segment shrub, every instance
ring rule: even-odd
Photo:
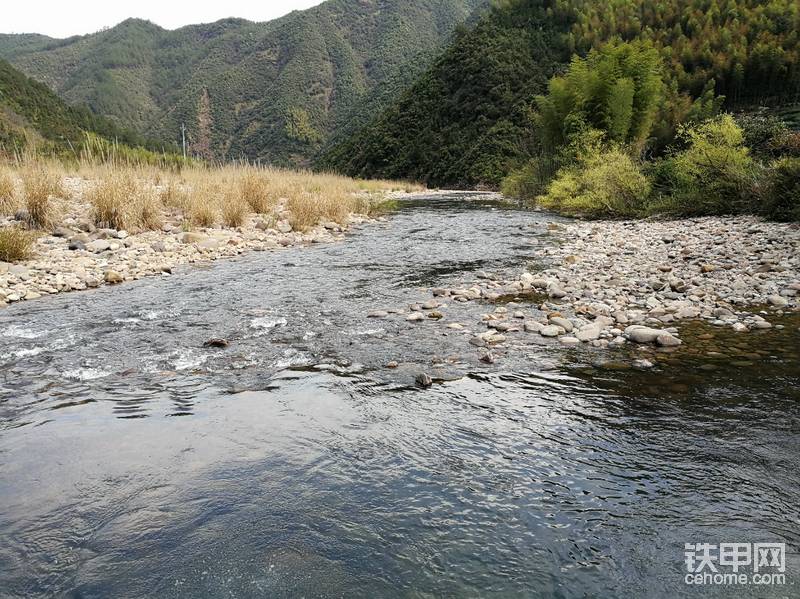
[[[543,174],[538,159],[532,159],[523,166],[511,172],[501,183],[501,193],[507,197],[511,197],[523,200],[530,200],[534,199],[539,195],[545,192],[548,180]]]
[[[599,49],[592,49],[585,58],[574,56],[565,75],[551,79],[547,96],[537,96],[540,131],[546,147],[552,150],[567,142],[569,138],[587,127],[603,131],[609,140],[630,145],[639,149],[643,147],[653,127],[664,90],[662,79],[662,58],[652,45],[640,42],[611,42]]]
[[[744,143],[744,133],[729,114],[696,125],[683,126],[679,131],[679,138],[686,146],[684,150],[674,153],[661,168],[665,175],[662,179],[667,192],[672,196],[671,205],[673,211],[687,215],[708,215],[735,214],[753,211],[756,195],[756,184],[758,177],[758,168]]]
[[[23,199],[28,215],[28,224],[33,228],[48,229],[53,227],[58,217],[58,212],[52,201],[54,197],[66,195],[63,188],[60,175],[56,172],[43,165],[34,165],[21,170]]]
[[[236,189],[230,189],[224,195],[222,202],[222,218],[223,222],[227,227],[234,228],[241,227],[246,221],[249,211],[249,205]]]
[[[644,212],[651,190],[650,181],[642,171],[640,165],[619,148],[603,149],[597,148],[591,152],[582,156],[575,165],[561,169],[553,180],[547,187],[546,193],[537,197],[537,203],[542,207],[570,215],[580,215],[594,218],[609,217],[614,218],[636,216]]]
[[[773,164],[768,173],[763,191],[763,201],[761,212],[765,217],[780,221],[800,221],[800,158],[784,158]]]
[[[25,260],[31,257],[34,244],[38,235],[34,232],[24,230],[18,227],[9,227],[0,229],[0,261],[9,262],[16,262]]]
[[[92,206],[92,217],[95,224],[116,229],[124,229],[128,226],[126,211],[129,192],[126,188],[129,184],[128,180],[123,180],[117,177],[109,177],[99,182],[86,193],[85,197]]]
[[[743,137],[743,142],[754,156],[771,157],[778,157],[782,152],[782,146],[791,134],[787,125],[780,119],[774,115],[758,114],[743,114],[736,117],[736,123],[742,129]]]
[[[140,191],[132,205],[133,211],[133,222],[142,229],[147,230],[159,230],[163,225],[163,207],[156,195],[155,191],[148,186]]]

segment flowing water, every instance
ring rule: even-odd
[[[492,195],[450,195],[407,201],[386,223],[365,225],[341,244],[259,253],[207,267],[183,269],[172,276],[15,305],[0,313],[0,597],[724,597],[800,597],[800,365],[797,320],[787,316],[785,329],[733,340],[717,334],[717,362],[685,351],[656,357],[662,366],[652,373],[626,369],[630,360],[587,349],[568,350],[524,333],[516,336],[494,366],[481,363],[465,332],[445,328],[446,322],[460,321],[474,330],[488,306],[477,303],[443,308],[444,322],[407,323],[402,316],[369,320],[369,310],[403,307],[431,296],[428,287],[469,282],[480,269],[511,273],[544,265],[542,249],[559,241],[546,227],[552,217],[502,206]],[[786,584],[766,586],[685,585],[684,544],[786,542]],[[426,390],[412,386],[418,372],[429,372],[441,382]],[[231,341],[225,350],[202,347],[213,336]],[[402,364],[394,371],[383,367],[390,359]]]

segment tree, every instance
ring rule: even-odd
[[[605,133],[609,141],[627,145],[640,151],[649,137],[656,119],[664,89],[662,78],[662,62],[659,52],[649,44],[642,42],[612,42],[598,50],[592,50],[586,58],[574,57],[564,77],[554,77],[549,83],[549,95],[536,98],[540,114],[539,121],[545,146],[552,150],[566,144],[572,136],[588,128],[596,129]]]

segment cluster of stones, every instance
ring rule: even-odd
[[[492,362],[491,348],[506,342],[509,334],[535,334],[568,346],[588,345],[603,348],[642,343],[669,349],[682,344],[677,323],[687,319],[699,319],[743,333],[752,330],[773,328],[768,316],[798,309],[800,289],[800,229],[795,225],[768,223],[752,217],[734,218],[707,218],[672,221],[651,221],[550,224],[551,233],[560,236],[560,243],[547,250],[546,259],[554,266],[536,273],[526,272],[511,280],[480,272],[469,287],[432,289],[434,300],[419,307],[424,313],[413,309],[407,320],[441,319],[440,302],[461,303],[479,300],[488,302],[528,296],[538,316],[532,318],[522,311],[523,302],[510,302],[483,316],[484,331],[472,336],[469,342],[483,349],[482,360]],[[460,324],[447,326],[463,328]]]
[[[176,266],[232,257],[250,251],[261,251],[315,243],[341,241],[349,225],[364,223],[368,217],[356,215],[350,217],[348,225],[327,222],[304,232],[293,231],[286,212],[280,212],[272,219],[255,216],[238,229],[217,228],[187,231],[179,215],[171,215],[161,230],[130,234],[126,231],[96,228],[87,217],[75,214],[66,217],[53,232],[38,239],[33,259],[20,264],[0,263],[0,307],[13,302],[38,299],[44,295],[83,290],[107,284],[115,284],[157,275],[169,275]]]

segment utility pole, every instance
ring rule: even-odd
[[[183,122],[181,125],[182,139],[183,159],[186,160],[186,138],[185,134],[186,130],[185,125]]]

